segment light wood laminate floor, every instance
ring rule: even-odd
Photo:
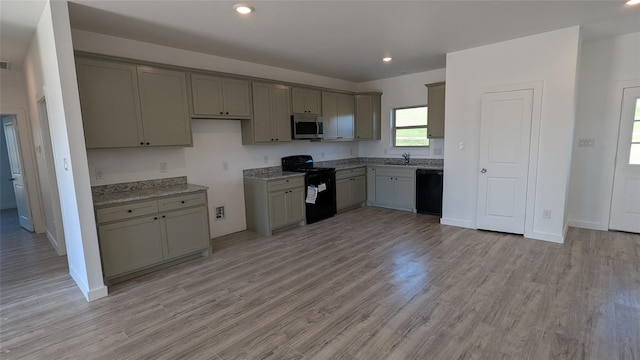
[[[0,304],[0,359],[361,359],[640,359],[640,235],[571,229],[564,245],[525,239],[519,236],[438,225],[437,218],[392,210],[366,207],[267,238],[243,231],[214,241],[214,255],[170,268],[111,287],[109,297],[87,304],[68,274],[65,257],[57,257],[43,236],[34,236],[17,228],[17,221],[2,220]]]

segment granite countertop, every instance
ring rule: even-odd
[[[337,170],[342,170],[351,169],[369,166],[379,166],[403,168],[418,169],[443,170],[443,159],[412,159],[409,165],[404,165],[401,159],[389,158],[352,158],[348,159],[327,161],[320,161],[313,163],[317,167],[331,167]],[[280,166],[272,167],[248,169],[243,171],[244,178],[248,178],[268,180],[272,180],[304,175],[304,173],[287,172],[283,172]]]
[[[132,201],[136,201],[174,195],[206,191],[209,187],[186,183],[186,177],[181,177],[177,178],[162,179],[98,186],[92,187],[93,201],[95,207],[118,204]]]
[[[295,177],[304,176],[306,173],[294,172],[277,171],[268,172],[251,174],[244,175],[244,178],[254,179],[271,180],[290,178]]]

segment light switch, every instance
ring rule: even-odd
[[[578,147],[594,147],[595,145],[595,138],[580,138],[578,141]]]

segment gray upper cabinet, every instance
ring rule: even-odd
[[[250,81],[246,80],[192,73],[191,76],[191,88],[192,94],[191,113],[193,118],[241,119],[247,119],[251,117]]]
[[[428,100],[428,138],[444,138],[445,106],[445,82],[439,82],[441,83],[427,84],[428,92],[427,96]]]
[[[364,93],[364,94],[355,94],[356,103],[355,120],[355,138],[358,140],[381,140],[381,93]]]
[[[87,148],[105,148],[141,146],[144,141],[136,67],[135,65],[90,59],[78,58],[76,62],[77,76],[83,121],[85,138]]]
[[[243,144],[249,144],[271,142],[287,142],[291,141],[291,131],[289,105],[289,87],[279,84],[252,82],[253,104],[253,119],[243,121],[242,126],[242,136]]]
[[[188,108],[186,73],[178,71],[160,69],[144,66],[138,66],[137,70],[145,141],[145,145],[160,146],[167,146],[182,145],[187,146],[192,144],[192,138],[191,125]]]
[[[355,129],[355,99],[354,95],[322,91],[322,110],[324,129],[324,140],[353,140]]]
[[[292,114],[301,114],[320,115],[321,111],[321,92],[318,90],[307,88],[299,88],[295,87],[291,89],[291,94]]]
[[[184,72],[137,65],[125,62],[79,57],[76,59],[78,83],[86,144],[87,148],[114,148],[148,146],[190,146],[192,142],[188,102],[186,73]]]

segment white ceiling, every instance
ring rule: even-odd
[[[257,11],[247,16],[237,15],[231,7],[238,2],[220,1],[118,1],[74,0],[70,5],[71,24],[74,28],[211,54],[359,82],[445,67],[445,53],[576,25],[583,25],[585,38],[595,38],[640,31],[640,6],[630,7],[620,0],[594,1],[590,0],[554,1],[446,1],[273,1],[247,0]],[[395,59],[389,65],[381,62],[382,56],[391,56]],[[5,31],[5,17],[3,13],[1,31]],[[0,51],[4,54],[4,41]]]
[[[0,0],[0,60],[11,62],[11,68],[19,69],[26,55],[45,4],[45,0],[31,1],[26,0],[16,1]]]

